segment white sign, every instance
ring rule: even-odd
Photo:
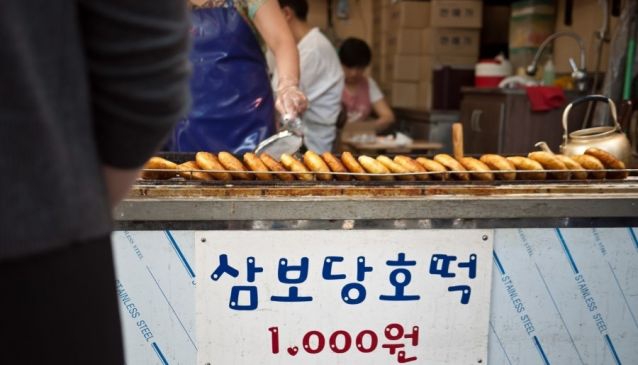
[[[355,230],[351,231],[205,231],[196,234],[196,332],[199,364],[223,365],[266,364],[475,364],[486,363],[492,262],[493,230]]]

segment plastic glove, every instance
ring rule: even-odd
[[[308,105],[307,99],[303,92],[299,89],[297,80],[288,78],[280,79],[278,87],[276,91],[277,97],[275,106],[280,114],[291,118],[295,118],[304,112]]]

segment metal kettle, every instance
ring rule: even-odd
[[[627,137],[623,132],[619,123],[615,103],[609,98],[602,95],[590,95],[578,99],[572,102],[565,108],[562,118],[562,123],[564,131],[563,138],[563,142],[560,146],[561,153],[569,156],[583,154],[589,147],[595,147],[607,151],[626,164],[628,164],[630,159],[631,151],[630,143]],[[607,126],[593,127],[579,130],[569,133],[568,130],[568,121],[569,113],[573,106],[589,101],[603,101],[609,103],[611,117],[614,124],[613,126]]]

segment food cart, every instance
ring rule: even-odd
[[[128,363],[236,364],[443,363],[467,364],[633,363],[638,361],[638,285],[635,280],[638,255],[638,180],[631,176],[626,180],[528,181],[325,182],[191,181],[140,181],[115,213],[114,247]]]

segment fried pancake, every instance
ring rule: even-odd
[[[262,153],[259,157],[262,162],[266,165],[269,170],[273,172],[282,172],[275,175],[282,181],[293,181],[295,177],[291,174],[286,172],[286,168],[282,165],[276,160],[266,153]]]
[[[517,172],[517,179],[522,180],[546,180],[546,173],[544,170],[542,165],[536,161],[526,157],[518,156],[513,156],[511,157],[507,157],[507,160],[513,163],[516,168]]]
[[[292,156],[288,154],[282,154],[280,159],[282,164],[290,171],[294,173],[293,174],[297,179],[305,181],[314,181],[314,175],[310,174],[308,170],[303,163],[298,160]]]
[[[260,172],[269,172],[268,167],[264,164],[260,158],[253,153],[245,153],[243,156],[244,163],[252,172],[257,172],[255,175],[258,180],[267,181],[273,180],[273,175],[266,173],[257,173]]]
[[[417,173],[426,173],[427,171],[423,166],[411,158],[407,156],[398,155],[394,157],[394,162],[400,165],[406,169],[410,172]],[[421,174],[417,175],[412,175],[418,180],[428,180],[431,178],[426,174]]]
[[[578,162],[567,156],[563,155],[555,155],[559,160],[565,164],[568,170],[570,170],[571,176],[572,179],[583,180],[587,179],[588,174],[584,169]]]
[[[195,161],[188,161],[176,166],[180,170],[179,175],[188,180],[197,180],[201,181],[212,180],[212,177],[208,174],[204,172],[199,172],[200,168]]]
[[[455,159],[451,156],[447,154],[438,154],[434,156],[434,160],[445,166],[445,167],[451,171],[466,171],[462,164]],[[461,172],[453,173],[452,172],[452,176],[461,181],[466,181],[470,180],[469,174]]]
[[[368,173],[375,174],[389,174],[390,172],[385,166],[375,159],[368,156],[363,155],[358,157],[359,162]],[[395,179],[391,176],[373,176],[372,179],[375,180],[391,181]]]
[[[363,168],[350,152],[343,152],[341,156],[341,160],[346,168],[351,172],[358,174],[362,174],[366,173],[365,169]],[[354,179],[361,181],[370,181],[370,176],[364,175],[354,175]]]
[[[378,161],[382,164],[392,173],[400,173],[398,174],[407,173],[411,172],[405,168],[388,157],[383,155],[379,155],[376,159]],[[412,175],[402,175],[395,177],[399,180],[408,181],[414,181],[415,177]]]
[[[223,151],[224,152],[219,152],[218,156],[219,162],[223,165],[225,169],[229,171],[233,178],[241,180],[251,180],[254,178],[251,174],[245,173],[246,169],[240,160],[231,154],[227,152]]]
[[[475,158],[471,157],[461,157],[458,161],[469,171],[478,171],[476,172],[472,172],[471,176],[478,180],[487,181],[494,181],[494,175],[491,170],[486,164]]]
[[[580,164],[584,169],[588,171],[589,178],[594,179],[604,179],[606,175],[606,171],[596,171],[599,170],[604,170],[605,167],[600,160],[593,156],[587,155],[577,155],[573,156],[570,156],[573,160]]]
[[[508,160],[504,157],[496,154],[486,154],[481,156],[480,160],[484,163],[493,171],[496,178],[502,180],[516,180],[516,168],[512,162]],[[509,170],[513,172],[506,172],[500,173],[497,171],[507,171]]]
[[[142,169],[145,169],[177,170],[177,164],[173,163],[173,162],[160,157],[151,157],[145,164]],[[177,175],[177,171],[173,172],[169,171],[142,171],[141,177],[145,179],[169,179]]]
[[[341,173],[347,173],[348,171],[344,165],[342,164],[340,160],[336,158],[333,154],[329,152],[324,152],[321,156],[326,163],[329,167],[332,172]],[[333,176],[338,180],[343,181],[347,181],[351,180],[351,176],[343,174],[337,174]]]
[[[332,174],[330,174],[330,169],[323,159],[316,153],[309,150],[305,152],[303,157],[303,161],[307,168],[311,171],[316,173],[316,179],[322,181],[332,181]]]
[[[567,170],[567,166],[553,154],[548,152],[542,151],[536,151],[528,154],[528,158],[529,158],[538,162],[542,165],[544,169],[549,170]],[[549,172],[549,175],[558,180],[567,180],[571,177],[569,172],[558,172]]]
[[[428,174],[432,179],[445,180],[449,178],[446,167],[438,162],[424,157],[419,157],[415,160],[429,172],[435,172],[435,174]]]
[[[598,159],[604,165],[606,169],[623,170],[625,169],[625,164],[610,153],[606,151],[596,148],[588,148],[585,152],[586,155],[592,156]],[[607,179],[625,179],[628,175],[628,171],[611,171],[606,174]]]
[[[224,171],[225,169],[218,159],[214,154],[207,152],[198,152],[195,157],[197,165],[204,170],[209,170]],[[226,181],[232,180],[231,174],[227,172],[212,172],[207,173],[217,180]]]

